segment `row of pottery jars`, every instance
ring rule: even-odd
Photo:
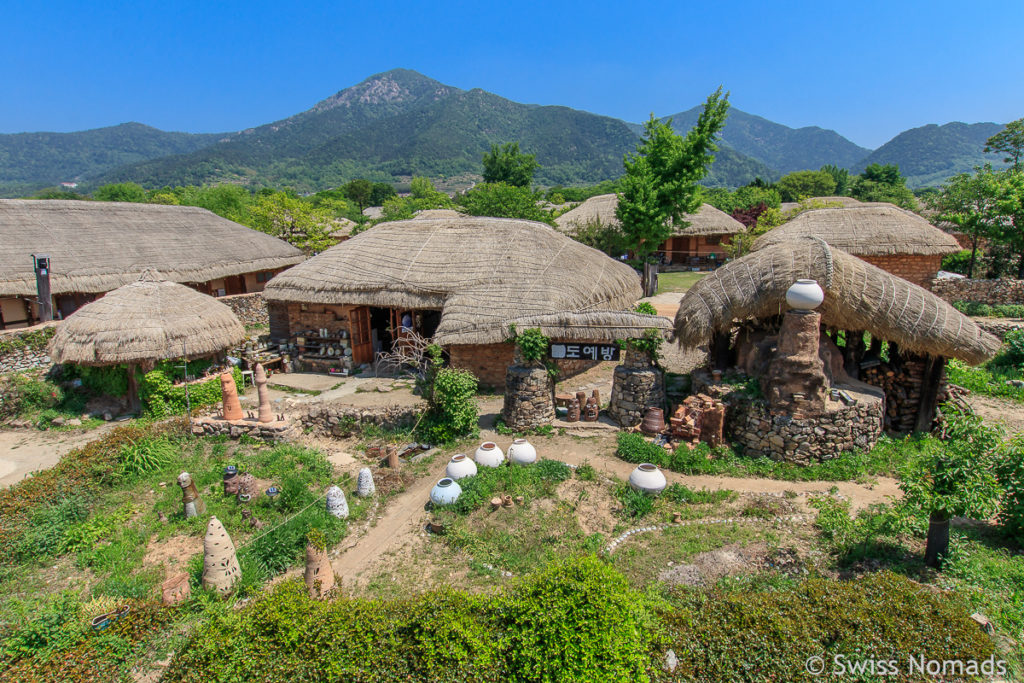
[[[477,465],[483,467],[500,467],[505,461],[506,457],[501,448],[495,442],[483,442],[474,454],[474,459]],[[509,462],[519,465],[526,465],[533,464],[537,459],[537,453],[535,447],[523,438],[516,438],[509,447],[507,457]]]

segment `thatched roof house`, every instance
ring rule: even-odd
[[[831,245],[923,287],[928,287],[940,267],[943,256],[960,250],[958,241],[947,233],[933,226],[919,215],[886,203],[870,203],[841,208],[816,209],[801,213],[792,220],[771,230],[753,242],[753,250],[803,237],[818,237]]]
[[[970,319],[930,292],[824,243],[819,239],[801,238],[769,245],[725,265],[696,283],[682,298],[675,320],[676,339],[682,346],[698,346],[709,342],[714,334],[728,332],[737,321],[768,318],[782,314],[786,309],[785,292],[799,278],[815,279],[826,293],[820,308],[823,325],[839,329],[869,332],[873,337],[897,343],[902,350],[924,355],[958,358],[970,363],[978,363],[992,357],[1000,347],[999,340],[982,330]]]
[[[863,205],[864,203],[852,197],[846,196],[823,196],[821,197],[814,197],[806,199],[805,202],[810,203],[816,203],[838,204],[841,208],[846,208]],[[800,207],[802,202],[782,202],[779,207],[780,211],[784,213]]]
[[[104,202],[51,200],[0,200],[0,280],[1,326],[31,321],[23,301],[36,298],[36,282],[31,254],[49,254],[51,267],[50,280],[56,310],[65,316],[96,296],[136,280],[144,269],[155,268],[171,281],[193,284],[209,294],[234,294],[260,290],[275,272],[304,260],[303,254],[286,242],[243,226],[196,207]]]
[[[692,258],[700,260],[699,266],[713,254],[721,262],[722,245],[728,243],[730,237],[745,230],[745,226],[727,214],[708,204],[702,204],[698,211],[685,217],[689,225],[673,230],[673,237],[667,240],[658,251],[668,263],[689,263]],[[555,219],[559,230],[570,235],[591,224],[598,223],[609,226],[619,226],[619,221],[615,214],[619,195],[607,194],[589,198],[578,206]]]
[[[666,327],[664,319],[627,312],[641,296],[638,274],[630,267],[576,241],[541,223],[503,218],[449,217],[383,223],[277,276],[264,291],[270,306],[272,336],[288,336],[304,329],[348,329],[356,362],[368,362],[397,326],[393,322],[409,311],[416,313],[415,330],[450,349],[453,364],[473,365],[466,358],[491,353],[494,367],[503,375],[510,323],[522,329],[540,326],[551,336],[562,339],[610,340],[635,336],[637,330]],[[480,349],[500,345],[500,351]]]

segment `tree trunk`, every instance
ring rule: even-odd
[[[654,296],[657,292],[657,282],[658,264],[645,261],[643,267],[642,290],[645,297]]]
[[[945,359],[928,354],[926,358],[921,392],[916,419],[915,432],[930,432],[935,418],[938,395],[945,365]]]
[[[972,247],[967,276],[969,280],[973,278],[974,269],[976,261],[976,255],[978,244],[978,233],[976,229],[972,236]]]
[[[138,384],[136,374],[136,368],[134,364],[129,364],[127,369],[128,375],[128,386],[129,412],[137,414],[141,414],[141,408]]]
[[[941,568],[941,564],[948,552],[949,542],[949,517],[941,512],[933,511],[930,516],[925,555],[925,564],[936,569]]]
[[[1024,279],[1024,253],[1022,253],[1018,265],[1018,270],[1017,279]]]

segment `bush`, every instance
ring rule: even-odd
[[[952,304],[960,312],[970,316],[1013,318],[1024,318],[1024,305],[1020,304],[997,304],[993,305],[977,302],[973,302],[957,301]]]
[[[698,491],[691,489],[680,483],[673,483],[667,487],[663,493],[663,497],[672,502],[679,503],[696,504],[725,502],[735,500],[738,494],[734,491],[728,489],[716,490],[703,489]]]
[[[59,387],[52,383],[26,374],[15,374],[0,378],[0,419],[7,419],[30,413],[56,408],[64,398],[64,393]]]
[[[420,425],[418,432],[426,441],[437,444],[451,444],[463,437],[474,436],[478,433],[478,415],[475,395],[478,384],[476,377],[466,370],[440,367],[440,349],[434,347],[432,366],[425,381],[421,383],[423,394],[428,403],[428,408]]]
[[[184,414],[186,409],[186,393],[184,384],[174,384],[174,377],[181,374],[181,370],[175,370],[173,361],[159,364],[155,369],[145,374],[139,383],[139,393],[146,413],[157,418],[161,418]],[[220,377],[215,376],[204,382],[190,384],[188,388],[190,405],[193,409],[200,406],[216,404],[222,400]],[[231,370],[237,387],[242,383],[241,371],[236,367]]]
[[[622,512],[625,517],[629,519],[640,519],[651,513],[654,508],[654,497],[644,492],[634,489],[627,484],[621,484],[616,489],[615,494],[617,498],[623,506]]]
[[[544,335],[539,328],[532,328],[516,333],[514,324],[511,329],[514,341],[522,356],[523,360],[527,363],[533,363],[541,361],[546,357],[548,350],[549,338]]]
[[[971,258],[971,249],[965,249],[952,253],[948,254],[942,257],[941,264],[941,269],[947,271],[967,276]],[[980,269],[983,252],[979,249],[977,252],[975,262],[975,276]],[[982,315],[972,313],[971,315]]]
[[[1024,388],[1006,383],[1010,380],[1022,379],[1020,369],[996,365],[994,359],[984,366],[973,367],[955,359],[950,359],[947,363],[946,371],[948,381],[963,387],[975,393],[998,397],[1003,397],[1019,401],[1024,401]]]
[[[649,463],[662,467],[667,467],[669,463],[669,455],[665,449],[648,441],[641,434],[620,432],[617,436],[617,457],[634,464]]]
[[[156,437],[147,437],[137,440],[130,440],[119,449],[118,456],[120,464],[120,474],[129,479],[139,477],[159,470],[169,465],[178,453],[178,448],[165,435]]]
[[[1009,366],[1020,369],[1024,364],[1024,330],[1019,329],[1009,331],[1004,337],[1002,350],[990,363],[995,366]]]
[[[1000,484],[1003,490],[999,519],[1005,531],[1020,544],[1024,546],[1024,435],[1017,433],[1011,440],[999,458],[995,470]]]

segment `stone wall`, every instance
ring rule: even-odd
[[[503,418],[507,427],[517,430],[529,429],[550,423],[554,420],[553,381],[546,367],[541,365],[528,367],[512,365],[507,368],[505,382]]]
[[[927,289],[931,289],[933,280],[941,267],[942,255],[916,255],[898,254],[896,255],[874,256],[860,256],[861,259],[895,275]]]
[[[425,403],[408,406],[391,405],[371,408],[359,407],[339,402],[312,403],[306,411],[298,416],[299,421],[303,428],[320,435],[346,436],[360,432],[365,425],[372,425],[388,430],[412,428],[426,409]]]
[[[624,352],[623,363],[614,369],[612,393],[608,410],[608,416],[624,427],[631,427],[640,423],[647,407],[660,407],[664,405],[665,397],[663,374],[660,368],[653,364],[649,354],[630,349]]]
[[[959,278],[955,279],[935,279],[932,284],[932,291],[938,296],[950,303],[959,301],[976,302],[992,305],[999,304],[1024,304],[1024,280],[1018,280],[1005,278],[995,279],[974,279]]]
[[[221,297],[217,300],[231,308],[245,327],[266,327],[269,323],[268,311],[266,303],[261,292],[250,293]]]
[[[39,367],[49,367],[52,363],[46,351],[46,345],[60,321],[53,321],[26,328],[4,331],[0,331],[0,374],[14,372],[19,372]]]
[[[292,441],[298,435],[298,431],[293,424],[287,421],[277,421],[265,424],[254,420],[227,420],[212,418],[199,418],[192,421],[191,428],[192,433],[201,436],[226,436],[233,439],[238,439],[244,436],[270,442]]]

